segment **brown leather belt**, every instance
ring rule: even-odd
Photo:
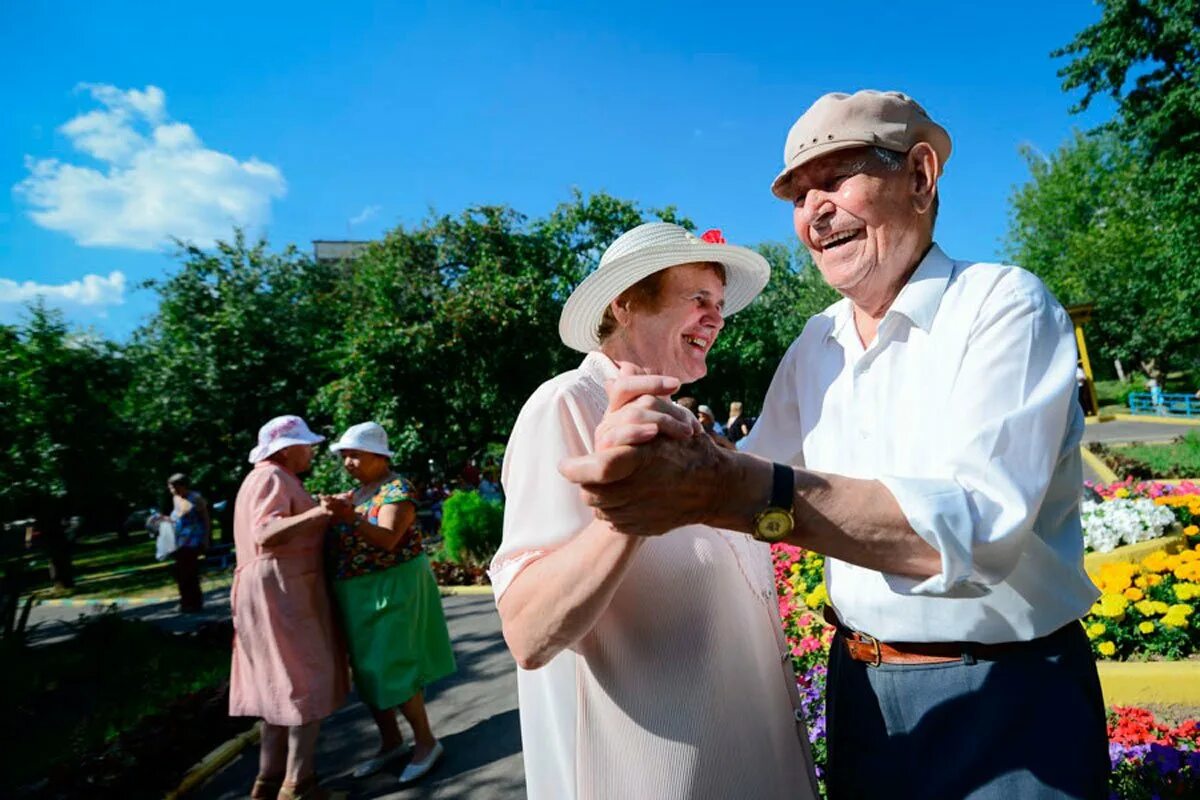
[[[992,661],[1022,652],[1069,631],[1072,625],[1078,628],[1078,623],[1071,623],[1055,632],[1035,640],[989,644],[970,642],[899,642],[885,643],[867,634],[847,628],[830,606],[826,605],[823,612],[825,620],[836,627],[851,659],[875,666],[890,664],[919,665],[958,662],[971,663],[976,660]]]

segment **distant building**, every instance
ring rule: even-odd
[[[362,254],[370,242],[361,240],[313,240],[313,257],[319,262],[339,262],[351,260]]]

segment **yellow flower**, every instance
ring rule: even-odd
[[[1154,623],[1147,621],[1143,621],[1145,622],[1140,623],[1138,627],[1139,631],[1143,634],[1150,634],[1154,632],[1155,628]]]
[[[1158,573],[1166,570],[1166,561],[1168,556],[1165,550],[1157,550],[1142,560],[1142,567],[1152,573]]]
[[[1194,611],[1193,606],[1186,604],[1176,604],[1170,606],[1167,612],[1169,614],[1173,614],[1185,617],[1190,616]]]
[[[1114,495],[1115,497],[1124,499],[1129,497],[1130,493],[1127,488],[1122,487],[1115,490]]]
[[[827,600],[827,593],[824,584],[820,584],[810,593],[805,597],[804,601],[806,606],[811,609],[816,609],[822,606]]]
[[[1148,588],[1149,584],[1146,576],[1141,576],[1134,581],[1134,585],[1139,588],[1143,589]]]
[[[1159,585],[1163,580],[1163,576],[1155,574],[1145,576],[1148,587],[1153,587]]]
[[[1200,598],[1200,584],[1186,582],[1176,584],[1173,589],[1176,599],[1181,602],[1185,602],[1189,600]]]
[[[1144,600],[1135,604],[1135,607],[1138,612],[1144,616],[1153,616],[1157,614],[1155,603],[1154,601]]]
[[[1132,587],[1124,590],[1123,594],[1129,601],[1141,601],[1144,597],[1144,593],[1141,589]]]
[[[1107,657],[1110,657],[1114,655],[1116,651],[1116,647],[1114,643],[1110,641],[1105,641],[1098,644],[1097,648],[1100,654]]]
[[[1163,624],[1175,628],[1185,628],[1190,625],[1186,616],[1167,614],[1162,619]]]
[[[1123,595],[1117,594],[1104,594],[1093,608],[1093,613],[1103,617],[1118,620],[1123,617],[1130,602]]]
[[[1194,525],[1195,524],[1184,527],[1182,532],[1187,536],[1195,536],[1200,535],[1200,526]]]
[[[1104,634],[1106,631],[1106,627],[1103,623],[1097,622],[1086,627],[1086,633],[1089,639],[1094,639],[1099,636]]]

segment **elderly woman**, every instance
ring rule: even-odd
[[[518,682],[528,797],[533,800],[603,797],[652,797],[657,799],[812,798],[815,786],[789,655],[779,619],[768,546],[743,536],[695,524],[654,539],[626,537],[595,517],[574,486],[557,473],[559,460],[593,451],[598,426],[608,404],[604,384],[623,370],[642,368],[687,384],[706,374],[706,358],[728,316],[749,304],[770,276],[766,261],[750,250],[725,244],[717,230],[697,238],[675,224],[655,223],[637,227],[618,238],[602,256],[598,269],[578,286],[563,308],[559,330],[565,344],[587,354],[580,367],[545,382],[527,401],[514,426],[502,471],[507,500],[502,545],[490,569],[506,640],[520,667]],[[701,435],[696,424],[676,433]],[[687,426],[671,417],[662,424]]]
[[[234,535],[238,562],[230,595],[235,632],[230,683],[230,715],[262,717],[260,770],[250,797],[289,800],[328,797],[318,786],[313,761],[319,723],[342,704],[349,688],[344,654],[338,643],[322,565],[322,541],[334,515],[345,512],[344,503],[319,504],[305,491],[298,476],[310,469],[314,444],[324,441],[297,416],[280,416],[263,425],[248,461],[255,465],[240,487],[234,513]]]
[[[414,739],[412,758],[400,775],[401,785],[416,781],[431,769],[443,753],[443,746],[433,735],[425,709],[423,687],[455,671],[455,663],[436,581],[422,546],[413,491],[408,482],[392,470],[386,431],[373,421],[350,427],[331,448],[358,486],[347,498],[353,508],[330,531],[328,563],[333,577],[332,586],[349,651],[355,686],[374,717],[381,739],[378,753],[355,768],[354,777],[369,776],[404,753],[403,740],[395,715],[397,706],[411,727]]]
[[[176,548],[171,555],[175,563],[175,577],[180,596],[180,610],[184,613],[200,613],[203,608],[203,597],[199,577],[199,557],[207,546],[211,536],[211,521],[207,503],[200,493],[191,489],[189,477],[182,473],[175,473],[168,478],[168,488],[172,495],[173,507],[170,517],[175,529],[175,540]]]

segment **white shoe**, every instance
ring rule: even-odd
[[[353,770],[352,774],[353,778],[363,778],[374,774],[379,771],[390,762],[407,753],[412,748],[403,744],[395,748],[377,755],[364,761]]]
[[[419,779],[429,772],[444,753],[443,745],[438,741],[428,756],[421,762],[414,761],[409,763],[402,772],[399,779],[399,784],[405,784],[413,782]]]

